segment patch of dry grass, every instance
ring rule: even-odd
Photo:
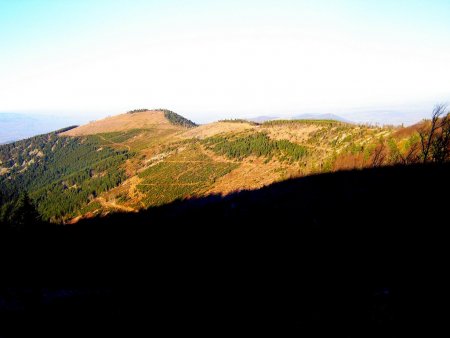
[[[70,130],[61,134],[65,136],[78,136],[95,134],[116,132],[137,129],[152,129],[156,128],[161,129],[168,129],[176,131],[180,131],[185,129],[184,127],[173,125],[166,119],[163,112],[159,111],[146,111],[130,114],[122,114],[95,121],[79,127]]]

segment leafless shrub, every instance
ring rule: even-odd
[[[433,161],[438,163],[442,163],[449,160],[450,154],[450,115],[449,113],[440,119],[439,128],[438,128],[434,137],[431,142],[431,157]]]
[[[384,163],[387,156],[386,147],[384,142],[381,142],[375,149],[373,155],[372,154],[371,166],[374,167],[380,167]]]
[[[445,114],[447,106],[444,104],[437,104],[433,110],[431,121],[422,127],[419,132],[421,147],[422,162],[425,163],[431,160],[438,162],[444,162],[448,156],[448,149],[450,137],[448,114],[442,118],[440,117]]]
[[[411,146],[408,151],[404,154],[399,153],[399,155],[401,163],[407,165],[407,164],[411,164],[418,163],[420,160],[419,149],[419,145],[420,144],[416,143],[412,145]]]

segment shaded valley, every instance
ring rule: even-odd
[[[349,337],[395,337],[417,332],[438,332],[442,317],[446,312],[436,301],[446,299],[444,271],[440,268],[448,256],[446,214],[437,207],[439,191],[449,189],[448,166],[430,164],[378,168],[323,174],[284,181],[256,190],[243,191],[226,196],[215,195],[175,202],[136,213],[115,213],[99,218],[86,219],[64,227],[48,224],[36,229],[36,223],[19,232],[2,233],[2,258],[9,252],[15,252],[3,265],[9,280],[25,280],[34,284],[79,285],[96,283],[112,287],[96,292],[70,289],[73,295],[50,301],[40,288],[25,292],[22,306],[17,312],[7,311],[2,318],[29,322],[34,316],[50,324],[46,313],[71,326],[73,316],[81,320],[75,330],[62,332],[81,334],[92,321],[98,331],[104,322],[119,321],[108,329],[112,331],[135,332],[162,330],[171,323],[169,333],[198,332],[205,334],[216,332],[269,332],[290,335],[307,334],[314,337],[332,333]],[[415,275],[427,275],[427,280],[416,279]]]

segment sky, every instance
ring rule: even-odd
[[[0,112],[36,114],[54,114],[88,120],[140,108],[168,108],[200,123],[224,118],[249,117],[261,115],[286,116],[307,113],[334,113],[355,120],[369,120],[400,123],[427,116],[435,103],[450,102],[450,0],[274,0],[228,0],[224,1],[188,0],[0,0]]]

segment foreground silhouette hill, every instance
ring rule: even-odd
[[[137,213],[112,214],[107,217],[84,220],[72,226],[29,230],[23,234],[4,233],[2,246],[3,270],[6,280],[20,279],[26,285],[58,285],[56,293],[66,290],[71,296],[49,297],[47,289],[33,287],[28,289],[0,290],[0,304],[11,304],[1,299],[13,293],[17,309],[1,305],[4,337],[17,335],[22,330],[12,323],[30,323],[38,319],[37,332],[68,335],[137,332],[154,333],[161,330],[167,335],[185,333],[201,335],[270,333],[285,336],[401,337],[413,333],[431,334],[442,331],[448,312],[445,305],[448,299],[445,270],[448,253],[448,216],[449,164],[389,167],[325,174],[284,181],[253,191],[181,201]],[[52,328],[59,324],[65,328],[61,331]],[[87,289],[68,285],[90,285]]]

